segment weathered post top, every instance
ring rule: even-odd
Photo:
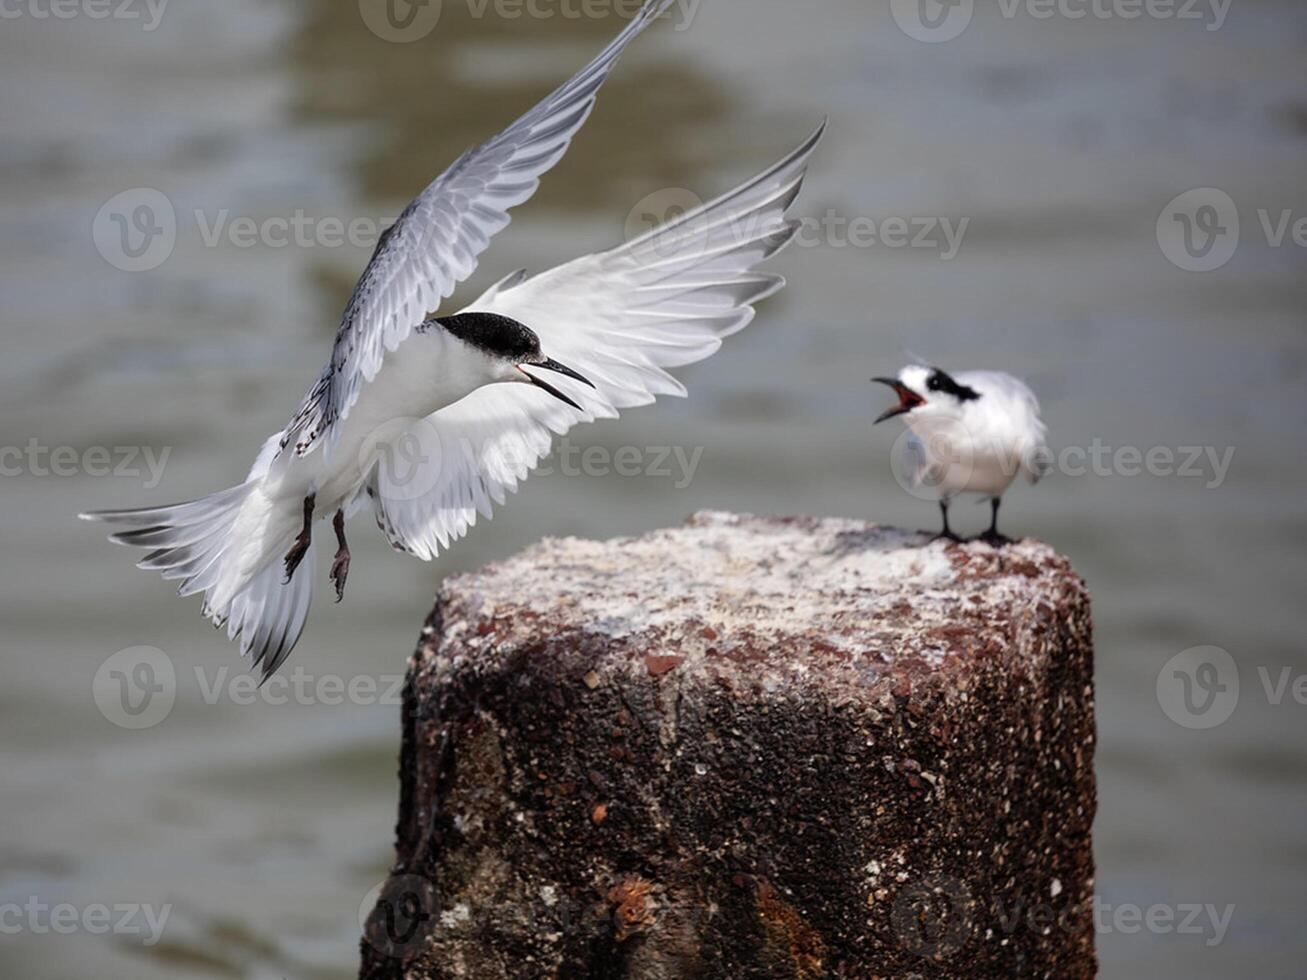
[[[615,541],[550,540],[478,573],[447,580],[413,663],[407,700],[397,867],[365,932],[364,977],[732,977],[1092,975],[1093,692],[1088,599],[1069,563],[1041,543],[950,546],[861,522],[701,513],[681,527]],[[396,933],[396,913],[408,909],[411,921]]]
[[[1066,561],[1043,544],[1024,540],[999,552],[979,543],[968,547],[923,546],[926,536],[849,520],[752,517],[702,511],[681,527],[610,541],[546,539],[512,559],[449,581],[441,593],[444,640],[487,670],[528,648],[563,673],[581,666],[632,670],[705,672],[769,691],[789,685],[832,699],[854,692],[863,702],[876,687],[890,691],[905,681],[938,682],[976,665],[968,656],[999,652],[1031,662],[1043,654],[1034,643],[1007,650],[1016,637],[1082,587]],[[582,649],[602,643],[601,661],[586,662]],[[455,666],[435,660],[435,670]]]

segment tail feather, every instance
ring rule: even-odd
[[[289,583],[283,582],[282,562],[275,560],[283,537],[279,523],[260,511],[257,499],[252,499],[258,483],[254,480],[197,500],[169,506],[80,514],[82,519],[134,527],[109,535],[112,542],[150,550],[137,564],[140,568],[159,572],[165,580],[179,580],[178,593],[183,596],[204,593],[203,614],[219,627],[226,626],[229,639],[239,640],[242,654],[260,671],[263,682],[280,667],[301,636],[310,610],[315,549],[311,548]],[[241,541],[252,534],[268,543],[271,554],[251,573],[241,568]]]
[[[153,549],[137,564],[141,568],[160,571],[165,579],[183,579],[178,592],[184,592],[197,575],[223,556],[229,542],[231,529],[253,486],[245,484],[197,500],[170,506],[118,511],[100,511],[80,515],[83,519],[118,524],[137,525],[137,530],[114,533],[109,539],[117,543]]]
[[[78,515],[85,520],[129,524],[144,528],[153,525],[172,525],[187,524],[206,514],[213,514],[217,509],[236,501],[243,501],[251,489],[251,483],[246,483],[196,500],[173,505],[125,510],[88,512]]]
[[[261,683],[275,673],[291,652],[303,630],[309,613],[313,590],[312,582],[315,563],[315,545],[311,547],[289,583],[284,583],[281,563],[274,561],[266,567],[232,600],[224,620],[230,640],[240,639],[242,655],[250,658],[252,668],[261,669]]]

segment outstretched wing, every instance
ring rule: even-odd
[[[791,241],[799,225],[785,215],[798,194],[822,127],[794,153],[730,193],[617,248],[575,260],[533,278],[509,277],[468,308],[521,321],[539,334],[543,353],[575,369],[595,384],[593,389],[563,376],[548,377],[583,407],[580,411],[530,385],[493,384],[426,418],[411,430],[409,450],[382,459],[369,486],[379,523],[395,547],[428,560],[506,498],[549,451],[552,438],[579,423],[616,415],[620,409],[647,404],[660,395],[685,395],[685,389],[667,370],[704,359],[719,349],[723,338],[744,328],[754,316],[753,304],[783,287],[783,278],[753,270]]]
[[[393,351],[476,267],[478,258],[492,236],[510,222],[508,210],[532,197],[541,178],[562,156],[594,106],[599,89],[626,46],[670,5],[673,0],[647,0],[638,15],[592,62],[499,135],[462,156],[405,208],[398,220],[382,236],[345,309],[330,360],[282,436],[281,450],[292,444],[295,455],[305,455],[321,444],[330,447],[342,422],[357,399],[360,388],[374,378],[387,351]]]

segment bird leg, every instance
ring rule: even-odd
[[[1013,540],[1001,534],[997,528],[997,520],[999,508],[1001,501],[998,497],[991,498],[992,515],[991,524],[988,530],[979,538],[995,548],[1011,543]]]
[[[303,527],[294,544],[284,559],[286,575],[284,582],[288,584],[310,548],[315,499],[315,495],[311,494],[304,499],[304,512]]]
[[[956,543],[960,543],[962,539],[951,530],[948,517],[948,500],[941,499],[939,503],[943,524],[942,530],[931,538],[931,543],[940,540],[945,540]]]
[[[336,587],[337,603],[343,599],[344,590],[350,566],[351,555],[346,540],[344,530],[344,515],[343,510],[337,510],[333,520],[333,526],[338,544],[338,549],[330,571],[330,577]]]

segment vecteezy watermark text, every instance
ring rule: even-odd
[[[891,449],[891,467],[897,482],[908,492],[925,499],[935,499],[940,485],[946,482],[955,484],[981,461],[995,461],[1002,472],[1013,477],[1023,471],[1042,478],[1050,474],[1073,478],[1094,477],[1146,477],[1202,480],[1205,489],[1219,489],[1226,480],[1235,456],[1235,446],[1112,446],[1096,436],[1087,446],[1066,446],[1056,450],[1032,444],[1020,452],[1010,453],[1004,447],[989,445],[984,438],[970,432],[961,420],[941,421],[933,431],[925,436],[905,427]]]
[[[33,437],[23,446],[0,446],[0,477],[32,476],[37,477],[70,477],[78,475],[138,479],[146,477],[141,485],[148,490],[159,486],[172,447],[166,446],[158,450],[149,446],[93,446],[82,449],[67,445],[50,446]]]
[[[685,489],[692,482],[704,452],[704,446],[621,446],[614,450],[599,445],[579,446],[564,436],[536,470],[539,475],[549,475],[556,471],[566,477],[582,476],[603,477],[614,475],[625,478],[671,479],[674,489]]]
[[[172,910],[172,904],[157,906],[139,903],[89,903],[81,906],[70,902],[49,903],[36,896],[30,896],[23,902],[12,901],[0,903],[0,934],[15,935],[22,933],[68,935],[82,932],[95,935],[139,936],[143,945],[149,947],[159,942]]]
[[[477,20],[492,17],[509,21],[522,19],[539,20],[601,20],[613,17],[630,20],[641,11],[643,0],[460,0],[466,5],[468,15]],[[429,35],[440,22],[447,0],[358,0],[359,15],[370,31],[382,40],[397,43],[412,43]],[[683,31],[689,28],[702,0],[678,0],[671,8],[675,31]]]
[[[596,445],[581,447],[565,436],[547,447],[525,439],[482,441],[470,439],[443,428],[435,418],[399,418],[387,422],[369,434],[359,449],[359,466],[366,470],[378,466],[377,494],[387,502],[422,499],[448,483],[468,479],[468,474],[491,473],[497,485],[508,485],[507,473],[522,476],[532,471],[538,475],[639,478],[671,480],[674,490],[689,487],[702,459],[705,447],[669,445],[649,446],[624,445],[613,449]]]
[[[30,19],[35,21],[84,19],[93,20],[139,21],[145,33],[153,32],[159,25],[170,0],[0,0],[0,20]]]
[[[285,215],[243,216],[225,208],[210,212],[197,208],[189,214],[200,243],[205,248],[229,247],[238,249],[331,248],[349,247],[369,250],[375,247],[384,231],[394,223],[395,217],[351,216],[311,213],[300,207]],[[166,195],[154,188],[135,188],[113,195],[99,210],[92,223],[92,240],[99,254],[113,267],[128,272],[145,272],[159,267],[173,255],[182,229],[174,205]]]
[[[337,216],[314,216],[298,208],[289,216],[271,216],[258,219],[247,216],[233,217],[228,209],[221,209],[211,216],[197,208],[193,214],[204,247],[217,247],[225,242],[236,248],[245,249],[261,246],[276,249],[292,246],[302,248],[338,248],[346,245],[359,248],[374,248],[383,232],[395,222],[394,218],[377,219],[367,216],[359,216],[347,220]]]
[[[902,947],[916,955],[939,962],[950,960],[980,934],[987,943],[997,934],[1010,937],[1024,931],[1045,937],[1056,931],[1077,935],[1091,928],[1097,935],[1142,933],[1199,937],[1208,948],[1224,942],[1236,906],[1199,902],[1158,902],[1145,905],[1135,902],[1110,902],[1097,895],[1070,902],[1059,879],[1051,880],[1047,896],[977,895],[961,880],[945,875],[932,875],[902,885],[894,896],[889,922]],[[876,899],[889,896],[886,888],[873,893]]]
[[[193,667],[194,684],[203,704],[214,705],[224,702],[240,706],[263,705],[382,706],[401,706],[404,674],[358,675],[315,674],[298,665],[261,681],[255,676],[223,666],[213,669],[198,665]],[[172,658],[156,647],[139,646],[118,651],[102,663],[93,680],[92,697],[104,717],[118,727],[133,730],[155,727],[168,717],[176,702],[180,679]]]
[[[687,188],[665,188],[646,195],[629,211],[624,228],[626,241],[642,240],[637,254],[652,261],[677,255],[693,255],[696,251],[731,243],[742,245],[784,229],[776,215],[769,216],[770,225],[764,226],[756,214],[726,226],[697,218],[677,225],[678,220],[704,206],[703,198]],[[821,217],[800,217],[792,241],[797,248],[906,248],[937,252],[945,262],[954,259],[961,249],[971,218],[927,215],[874,217],[866,215],[847,215],[829,208]]]
[[[821,218],[801,218],[793,243],[800,248],[869,248],[880,246],[894,249],[907,248],[939,252],[942,261],[951,261],[958,254],[970,223],[970,217],[962,217],[956,220],[945,216],[889,217],[878,220],[869,216],[848,217],[830,208]]]
[[[1226,21],[1233,0],[998,0],[998,10],[1004,21],[1011,21],[1023,17],[1036,21],[1059,19],[1069,21],[1115,21],[1130,22],[1144,20],[1187,22],[1201,24],[1206,31],[1218,31]],[[904,33],[916,40],[929,43],[947,42],[960,36],[970,24],[975,12],[975,0],[891,0],[891,11],[896,23]]]
[[[1217,489],[1224,483],[1235,454],[1235,447],[1193,446],[1155,446],[1146,448],[1127,446],[1112,447],[1096,437],[1087,447],[1071,446],[1050,453],[1047,457],[1054,472],[1075,478],[1088,475],[1132,477],[1142,476],[1202,479],[1206,489]]]
[[[136,188],[113,195],[99,210],[92,223],[92,240],[101,257],[117,270],[142,273],[162,266],[172,255],[184,234],[194,234],[203,248],[332,249],[346,247],[371,251],[396,218],[316,214],[299,207],[288,214],[254,216],[234,213],[226,208],[209,211],[197,208],[181,217],[166,194],[152,188]],[[957,257],[972,222],[968,216],[916,215],[847,215],[830,208],[823,215],[800,218],[792,239],[796,248],[868,249],[881,248],[934,252],[945,262]],[[760,227],[756,218],[739,221],[729,228],[694,223],[665,233],[661,227],[703,204],[702,198],[685,188],[669,188],[649,194],[630,211],[625,227],[627,241],[653,231],[644,248],[651,260],[677,255],[689,255],[727,240],[743,245],[777,229]]]

